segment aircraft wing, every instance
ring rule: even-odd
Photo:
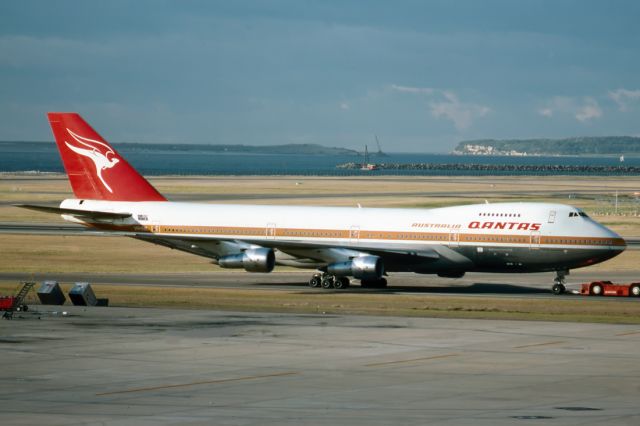
[[[425,245],[421,247],[417,247],[408,245],[403,247],[398,245],[390,246],[386,244],[361,244],[357,243],[347,244],[340,244],[319,242],[315,242],[276,240],[257,240],[252,242],[253,244],[276,249],[286,252],[294,253],[300,251],[309,252],[318,251],[318,260],[323,260],[322,251],[328,249],[343,250],[347,253],[349,252],[360,253],[364,252],[369,254],[381,256],[412,256],[427,259],[437,260],[441,257],[435,249],[430,245]],[[313,257],[312,253],[309,257]]]
[[[142,240],[212,258],[216,258],[221,255],[237,253],[244,249],[257,246],[271,248],[287,254],[303,262],[322,264],[345,261],[364,254],[379,256],[387,263],[396,263],[430,262],[441,261],[457,263],[469,263],[469,259],[445,246],[426,244],[419,247],[412,245],[365,244],[340,244],[320,242],[290,241],[284,240],[244,239],[240,240],[216,238],[209,236],[158,236],[150,234],[139,234],[135,237]]]

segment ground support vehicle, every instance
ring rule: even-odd
[[[582,284],[580,290],[576,293],[582,295],[601,296],[640,297],[640,282],[636,282],[623,284],[617,284],[610,281],[596,281]]]
[[[17,311],[27,311],[29,306],[24,303],[24,300],[29,292],[35,284],[34,282],[22,282],[19,290],[15,296],[0,297],[0,310],[4,311],[3,318],[8,319],[13,319],[13,313]]]

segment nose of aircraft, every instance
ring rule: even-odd
[[[619,252],[618,254],[625,250],[627,246],[625,240],[619,234],[605,226],[594,221],[594,223],[597,227],[597,234],[599,238],[605,238],[610,241],[608,244],[612,250],[615,250]]]
[[[625,241],[620,235],[603,225],[591,219],[587,219],[591,224],[585,224],[588,229],[588,235],[597,240],[597,249],[595,246],[593,250],[589,250],[584,253],[585,257],[585,261],[584,266],[588,266],[603,262],[619,255],[626,249],[626,245]]]

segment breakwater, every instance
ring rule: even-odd
[[[640,167],[636,166],[612,165],[574,165],[552,164],[547,165],[541,164],[487,164],[465,163],[451,163],[447,164],[433,163],[377,163],[374,170],[389,171],[438,172],[452,172],[483,173],[481,174],[493,173],[506,174],[511,173],[519,175],[526,174],[548,174],[552,175],[563,174],[588,174],[611,175],[635,175],[640,174]],[[363,164],[352,162],[337,165],[336,168],[344,170],[360,170]]]

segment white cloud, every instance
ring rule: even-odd
[[[601,117],[603,113],[596,100],[592,98],[585,98],[585,104],[579,108],[575,115],[576,119],[582,122],[586,122],[593,119]]]
[[[565,114],[570,115],[577,120],[583,123],[602,117],[603,112],[598,103],[593,97],[585,97],[580,101],[574,98],[561,96],[558,96],[551,99],[547,104],[547,105],[537,110],[538,114],[544,117],[550,118],[557,114]]]
[[[490,108],[477,104],[461,102],[453,92],[447,91],[442,92],[444,100],[440,102],[430,102],[430,107],[431,115],[437,118],[443,117],[452,121],[458,130],[463,130],[471,126],[475,119],[485,116],[490,112]]]
[[[486,106],[460,101],[458,97],[454,92],[447,90],[443,90],[425,87],[419,87],[405,86],[393,84],[390,89],[398,92],[405,93],[424,95],[432,99],[429,105],[431,115],[437,119],[442,118],[450,120],[458,130],[462,130],[466,129],[472,125],[473,121],[488,114],[491,110]]]
[[[404,86],[393,84],[390,88],[396,91],[405,93],[422,94],[430,95],[434,93],[434,89],[430,88],[422,87],[418,87]]]
[[[343,110],[349,110],[350,108],[350,106],[348,102],[341,102],[340,105],[340,109]]]
[[[609,97],[618,104],[619,110],[625,112],[628,108],[628,103],[634,101],[640,100],[640,90],[617,89],[617,90],[608,92]]]
[[[538,112],[539,114],[545,117],[552,117],[553,115],[553,109],[549,108],[542,108],[538,110]]]

